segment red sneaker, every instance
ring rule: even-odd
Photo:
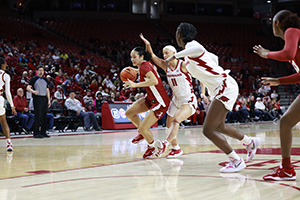
[[[135,144],[137,144],[143,140],[145,138],[140,134],[139,134],[134,138],[132,139],[132,143]]]
[[[143,156],[143,159],[147,159],[152,157],[154,155],[155,151],[155,147],[152,147],[148,145],[148,147]]]
[[[165,143],[160,141],[161,140],[157,140],[155,144],[156,150],[155,156],[156,155],[158,157],[159,157],[165,152],[166,148],[166,144]]]
[[[286,169],[281,166],[283,165],[280,165],[275,171],[271,173],[264,176],[263,179],[267,181],[292,181],[296,180],[296,173],[293,166],[292,169]]]
[[[176,149],[171,149],[170,153],[165,157],[169,159],[170,158],[175,158],[180,156],[184,153],[183,152],[181,149],[175,150]]]
[[[8,142],[7,140],[7,151],[13,151],[13,147],[12,142]]]

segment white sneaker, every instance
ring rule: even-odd
[[[252,141],[249,145],[246,145],[247,155],[247,159],[246,161],[248,162],[252,160],[255,155],[259,145],[260,145],[260,138],[254,137],[250,137]],[[251,147],[253,143],[253,147],[251,149]]]
[[[8,140],[6,144],[7,144],[7,149],[5,150],[9,151],[13,151],[13,147],[12,142],[8,142]]]
[[[245,168],[246,166],[246,165],[243,159],[241,157],[239,160],[235,159],[234,160],[230,160],[228,164],[224,167],[220,169],[220,172],[225,173],[230,173],[237,172]]]

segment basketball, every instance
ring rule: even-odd
[[[131,67],[127,67],[123,69],[120,74],[120,77],[123,82],[128,80],[128,79],[132,81],[135,81],[137,77],[137,73],[135,69]]]

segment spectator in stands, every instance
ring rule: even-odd
[[[46,78],[44,78],[44,69],[42,66],[38,66],[37,69],[37,76],[33,77],[30,81],[28,87],[27,85],[27,90],[33,94],[34,116],[34,138],[38,138],[49,137],[51,137],[46,134],[47,120],[47,108],[51,106],[50,95],[49,86],[48,82]]]
[[[66,100],[65,105],[67,109],[74,111],[73,116],[82,117],[84,120],[84,130],[86,131],[90,131],[91,129],[90,124],[91,120],[93,124],[93,128],[97,131],[101,131],[101,130],[94,114],[92,111],[86,111],[86,110],[82,105],[79,100],[75,99],[75,95],[76,95],[74,90],[71,90],[69,94],[69,98]]]
[[[65,78],[64,73],[63,75],[63,70],[61,69],[59,69],[58,74],[55,79],[55,85],[57,86],[58,85],[62,85],[66,79]]]
[[[78,82],[80,81],[80,79],[84,78],[83,73],[80,69],[77,74],[75,76],[75,81]]]
[[[19,62],[20,66],[27,67],[28,66],[27,62],[28,64],[28,60],[22,52],[19,58]]]
[[[271,99],[275,99],[274,98],[278,99],[278,92],[277,94],[276,90],[272,90],[274,91],[271,93]]]
[[[81,87],[84,91],[85,90],[89,89],[89,87],[88,83],[86,79],[83,79],[81,83]]]
[[[49,86],[49,88],[55,88],[55,86],[52,80],[54,79],[49,75],[46,76]]]
[[[115,86],[112,82],[109,77],[109,75],[106,75],[105,79],[103,80],[102,85],[103,86],[110,89],[115,88]]]
[[[59,84],[57,87],[57,90],[54,94],[54,98],[60,101],[67,99],[66,98],[66,97],[63,91],[62,92],[62,88]]]
[[[10,67],[14,67],[14,68],[18,66],[19,61],[18,60],[13,54],[14,53],[9,52],[11,53],[7,53],[9,54],[5,57],[5,60],[8,66]]]
[[[85,106],[88,110],[92,108],[93,106],[94,101],[92,95],[92,93],[90,89],[89,88],[86,92],[86,94],[83,98],[83,99]]]
[[[66,94],[67,93],[67,89],[70,84],[71,86],[71,82],[72,82],[70,77],[69,77],[67,73],[64,74],[65,80],[62,84],[62,88],[64,93]]]
[[[21,83],[24,84],[28,85],[26,84],[28,84],[30,79],[28,77],[28,72],[27,71],[23,71],[21,79]]]
[[[22,119],[22,127],[23,131],[27,134],[29,134],[34,122],[34,114],[30,113],[29,110],[29,106],[26,97],[24,96],[24,92],[22,88],[18,88],[17,93],[17,94],[13,99],[14,104],[16,108],[17,113],[17,117],[18,117]]]
[[[274,117],[266,110],[266,106],[265,105],[260,97],[259,96],[256,100],[255,106],[255,110],[256,116],[260,117],[259,118],[267,121],[268,120],[274,120]]]
[[[97,80],[94,79],[90,85],[89,84],[89,88],[93,93],[97,92],[97,91],[99,87],[98,82],[97,84]]]

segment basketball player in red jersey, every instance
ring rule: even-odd
[[[143,40],[146,46],[146,50],[151,54],[151,59],[155,64],[163,69],[166,73],[168,81],[173,93],[173,97],[167,112],[168,116],[167,117],[166,139],[162,142],[158,140],[156,142],[156,147],[158,151],[156,152],[156,156],[160,157],[159,156],[164,153],[164,152],[170,143],[172,146],[170,153],[165,158],[175,158],[182,155],[183,152],[178,144],[177,138],[177,134],[179,129],[179,125],[182,121],[186,119],[195,113],[197,108],[197,98],[193,92],[192,79],[186,68],[185,62],[179,59],[174,60],[167,65],[165,61],[157,57],[153,52],[150,42],[141,34],[140,35],[141,39]],[[164,60],[172,56],[177,52],[174,46],[168,45],[163,48],[163,54]],[[201,82],[201,96],[205,96],[205,88]]]
[[[7,64],[3,58],[0,58],[0,86],[1,90],[0,95],[0,121],[2,128],[7,140],[7,151],[13,151],[13,146],[10,137],[10,130],[6,120],[6,114],[5,116],[6,111],[5,108],[3,95],[3,91],[5,91],[6,97],[10,105],[12,110],[12,114],[15,115],[17,114],[13,103],[11,94],[10,89],[10,76],[7,74],[5,72]]]
[[[228,111],[232,109],[237,98],[239,91],[237,83],[229,74],[230,70],[225,70],[219,65],[217,56],[207,51],[201,44],[194,40],[194,38],[197,32],[195,27],[191,24],[187,23],[181,23],[177,29],[176,36],[177,44],[184,49],[166,60],[169,64],[173,59],[184,57],[186,64],[186,68],[189,73],[203,83],[210,93],[213,99],[210,105],[203,127],[203,134],[209,139],[228,156],[229,162],[226,166],[220,169],[220,172],[228,173],[240,171],[246,167],[244,160],[239,156],[236,153],[228,143],[223,134],[239,140],[243,143],[247,150],[247,161],[252,160],[257,150],[260,140],[259,138],[252,138],[242,134],[232,126],[225,124],[225,119]]]
[[[128,119],[138,128],[139,134],[131,142],[135,144],[139,142],[144,139],[148,142],[148,147],[143,156],[144,159],[152,157],[155,153],[155,144],[152,132],[149,130],[152,125],[165,114],[169,106],[170,101],[165,89],[164,88],[161,80],[156,70],[154,65],[147,60],[150,60],[150,54],[140,47],[137,47],[132,50],[130,55],[133,66],[137,66],[139,71],[139,84],[129,80],[124,82],[124,86],[128,88],[145,87],[147,92],[147,94],[145,98],[140,99],[133,103],[125,113]],[[149,111],[146,117],[142,121],[138,115],[138,113]]]
[[[261,45],[257,45],[253,47],[255,53],[256,53],[263,58],[267,58],[282,61],[290,62],[293,66],[297,73],[292,75],[279,78],[262,77],[262,83],[266,85],[275,86],[282,84],[294,84],[300,82],[300,74],[299,70],[300,66],[300,18],[295,14],[290,11],[286,10],[282,10],[275,15],[273,19],[273,31],[274,35],[281,38],[285,41],[285,45],[283,50],[279,51],[271,51],[264,49]],[[282,164],[274,172],[267,175],[262,178],[265,180],[271,180],[275,181],[288,180],[296,180],[296,174],[294,168],[291,164],[291,158],[292,134],[291,130],[300,120],[299,110],[300,108],[300,100],[299,95],[290,106],[287,111],[282,117],[280,121],[280,136],[282,156]]]

